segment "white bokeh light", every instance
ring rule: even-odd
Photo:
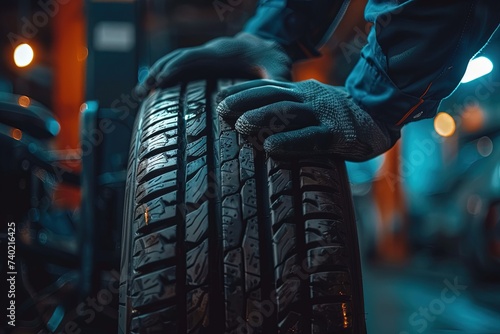
[[[489,73],[493,70],[493,64],[487,57],[481,56],[470,61],[467,67],[466,72],[464,76],[461,81],[461,83],[466,83],[476,79]]]
[[[34,52],[31,46],[25,43],[17,46],[14,51],[14,61],[17,67],[25,67],[29,65],[33,60],[34,56]]]

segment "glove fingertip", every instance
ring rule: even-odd
[[[217,106],[216,110],[217,112],[220,116],[225,118],[231,114],[231,112],[226,102],[227,101],[221,100],[223,101],[217,102]]]
[[[272,135],[264,140],[263,147],[264,149],[267,153],[272,155],[283,151],[283,143],[279,140],[276,139],[276,135]]]
[[[237,120],[235,124],[235,129],[240,133],[244,135],[248,135],[257,134],[263,135],[264,134],[259,131],[263,131],[263,127],[253,123],[249,121],[245,114],[242,114]]]
[[[237,120],[235,124],[235,129],[240,133],[246,135],[250,134],[249,128],[248,126],[249,124],[244,115],[241,115]]]

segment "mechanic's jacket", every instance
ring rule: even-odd
[[[391,0],[369,0],[365,10],[365,20],[374,23],[367,37],[368,44],[361,50],[361,57],[346,81],[346,88],[356,102],[374,118],[396,129],[412,121],[434,117],[441,100],[451,94],[461,81],[469,61],[487,42],[500,23],[500,0]],[[245,27],[245,31],[280,43],[294,61],[319,55],[318,49],[329,37],[346,11],[349,1],[327,0],[261,0],[256,14]],[[497,85],[488,89],[500,89]]]

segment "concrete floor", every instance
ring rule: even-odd
[[[460,262],[449,260],[443,260],[439,261],[424,257],[420,257],[403,266],[394,266],[390,267],[373,264],[363,264],[366,321],[369,334],[392,334],[435,333],[500,334],[500,281],[487,283],[474,280],[470,274]]]

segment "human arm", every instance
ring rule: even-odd
[[[461,80],[469,61],[487,41],[498,26],[499,2],[491,0],[446,2],[440,1],[429,2],[418,0],[396,3],[384,1],[370,1],[366,10],[366,18],[375,23],[368,37],[368,44],[362,49],[361,58],[347,80],[346,87],[333,87],[316,83],[315,94],[303,93],[304,83],[295,83],[286,88],[300,93],[302,105],[291,108],[288,100],[273,103],[274,110],[285,110],[286,114],[295,115],[301,110],[308,116],[275,131],[264,141],[263,146],[269,153],[285,153],[289,155],[336,154],[348,160],[365,160],[388,150],[399,137],[400,129],[407,123],[421,119],[433,117],[441,100],[453,92]],[[236,123],[236,128],[242,132],[254,135],[267,126],[268,117],[257,117],[266,106],[256,104],[247,97],[246,105],[233,97],[233,93],[238,96],[250,95],[252,89],[242,90],[236,87],[222,93],[221,112],[229,117],[231,113],[224,110],[235,110],[234,115],[242,115]],[[259,90],[273,90],[276,84],[266,83]],[[321,103],[328,112],[319,111],[318,107],[310,108]],[[246,112],[253,116],[249,119]]]
[[[160,59],[152,66],[148,75],[137,87],[138,94],[144,96],[157,87],[168,86],[174,84],[180,80],[206,79],[212,77],[262,78],[278,80],[290,80],[292,62],[319,54],[317,49],[329,36],[344,13],[349,1],[335,0],[261,0],[255,15],[244,28],[242,32],[233,37],[224,37],[212,40],[202,46],[176,50]]]

